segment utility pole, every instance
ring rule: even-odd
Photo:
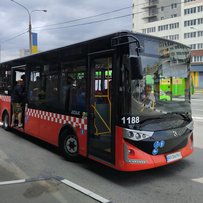
[[[32,53],[32,27],[31,14],[34,12],[40,11],[45,12],[47,12],[47,10],[34,10],[30,11],[28,8],[14,0],[11,0],[11,1],[24,8],[26,11],[29,17],[29,25],[28,29],[29,35],[29,51],[31,55]]]

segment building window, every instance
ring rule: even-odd
[[[184,9],[184,15],[192,14],[196,13],[196,9],[197,11],[196,7],[192,7],[194,8]]]
[[[179,27],[179,23],[171,23],[173,24],[169,24],[169,28],[172,29],[180,28]]]
[[[171,9],[177,8],[177,3],[173,3],[172,5],[171,3]]]
[[[149,33],[156,32],[156,27],[151,27],[146,29],[148,30],[145,32]]]
[[[175,35],[163,36],[164,39],[168,39],[172,40],[176,41],[174,40],[179,40],[179,35],[177,34]]]
[[[162,31],[166,30],[175,29],[179,28],[179,23],[173,23],[171,24],[158,26],[158,31]]]
[[[198,37],[202,37],[203,35],[203,31],[198,31],[197,34]]]
[[[148,29],[142,29],[142,33],[145,33],[146,35],[147,31],[146,30]]]
[[[203,62],[203,56],[193,56],[192,58],[192,62]]]
[[[197,18],[199,19],[187,20],[189,21],[184,21],[184,25],[185,27],[190,26],[192,26],[198,24],[203,24],[203,18]]]
[[[188,33],[185,33],[184,36],[185,39],[190,38],[195,38],[196,36],[196,32],[192,32]]]
[[[197,21],[196,23],[196,19],[194,19],[192,20],[184,21],[184,25],[185,27],[190,26],[196,25]],[[198,18],[198,20],[199,20],[199,19]]]
[[[200,19],[197,19],[198,24],[203,24],[203,18],[198,18]]]
[[[203,10],[203,6],[198,6],[198,12],[202,12]]]
[[[196,44],[191,44],[190,47],[193,51],[194,50],[196,49]]]
[[[197,46],[198,49],[203,49],[203,43],[198,43]]]
[[[203,49],[203,43],[199,43],[197,44],[191,44],[190,46],[192,50],[199,50]]]
[[[193,1],[197,1],[195,0],[185,0],[184,3],[192,2]]]
[[[169,35],[169,39],[172,40],[179,40],[179,35]]]

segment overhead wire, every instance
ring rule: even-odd
[[[131,6],[127,6],[129,7],[126,7],[110,11],[102,13],[95,15],[89,16],[82,18],[77,19],[63,22],[53,24],[45,25],[46,26],[33,27],[33,30],[40,28],[53,26],[56,25],[60,25],[73,22],[77,22],[78,21],[87,19],[97,17],[104,15],[105,15],[117,12],[131,8],[133,7]],[[9,38],[2,41],[0,41],[0,45],[1,44],[14,39],[21,36],[22,35],[28,32],[27,30],[26,32],[24,32]]]
[[[144,3],[142,3],[135,5],[122,8],[107,12],[102,13],[95,15],[89,16],[82,18],[80,18],[73,20],[62,22],[57,23],[53,24],[45,25],[46,26],[33,27],[33,30],[41,32],[42,31],[56,30],[68,28],[81,26],[93,24],[103,22],[117,19],[122,18],[123,18],[147,12],[148,11],[142,11],[129,14],[117,16],[116,17],[112,17],[104,19],[98,20],[82,23],[65,26],[50,28],[45,28],[48,27],[59,25],[66,24],[79,21],[81,20],[85,20],[91,18],[99,17],[100,16],[109,14],[117,12],[131,8],[146,4],[146,2]],[[3,43],[14,39],[28,32],[28,31],[21,33],[13,37],[7,39],[0,43]],[[159,9],[168,7],[172,6],[170,5],[172,4],[160,7],[156,8]],[[181,2],[179,3],[175,3],[178,5],[186,2]],[[43,29],[40,29],[41,28]],[[39,29],[41,30],[38,30]]]
[[[2,41],[1,42],[2,45],[4,43],[12,40],[25,34],[29,32],[27,31],[22,33],[21,33],[17,35],[11,37]]]
[[[108,18],[104,19],[98,20],[82,23],[76,24],[65,26],[49,28],[45,28],[49,25],[45,26],[39,26],[37,30],[37,27],[32,29],[36,31],[37,31],[41,32],[39,31],[45,31],[56,30],[68,28],[81,26],[86,25],[98,23],[108,21],[117,19],[131,16],[138,14],[140,14],[148,12],[149,11],[139,11],[141,12],[136,12],[129,14],[113,17]],[[67,21],[62,23],[50,24],[49,26],[57,25],[66,24],[70,23],[74,21],[77,22],[75,21],[83,20],[83,18],[78,18],[80,19],[76,19],[71,21]],[[162,6],[157,8],[157,9],[168,8],[166,7],[171,7],[171,3],[170,5]],[[84,19],[90,18],[90,17],[92,18],[100,15],[102,14],[98,14],[98,15],[86,17]],[[147,3],[141,3],[143,4],[134,5],[136,6],[143,5]],[[179,3],[175,3],[178,5],[186,2],[181,2]],[[125,7],[127,8],[131,8],[132,6],[130,7]],[[123,10],[121,9],[116,9],[119,10]],[[105,12],[108,13],[112,13],[110,12]],[[43,29],[38,29],[41,28]]]
[[[91,18],[99,17],[100,16],[109,14],[122,11],[122,10],[126,10],[127,9],[132,8],[132,6],[127,6],[129,7],[126,7],[110,11],[102,13],[95,15],[85,17],[76,19],[63,22],[56,23],[54,24],[50,24],[43,26],[33,27],[33,29],[41,28],[44,27],[42,28],[46,27],[50,27],[52,26],[65,24],[79,21],[84,20]]]
[[[132,16],[132,14],[127,14],[125,15],[114,17],[109,18],[100,20],[93,21],[84,23],[77,24],[66,26],[53,28],[41,29],[38,31],[43,31],[47,30],[45,31],[55,30],[68,28],[72,27],[76,27],[79,26],[92,24],[101,22],[113,20],[126,17]]]
[[[144,3],[142,3],[134,5],[134,4],[130,6],[121,8],[119,9],[114,10],[98,14],[94,15],[81,18],[76,19],[63,22],[62,22],[51,24],[46,25],[42,26],[35,27],[32,29],[42,28],[49,27],[57,25],[70,23],[82,20],[86,20],[86,19],[98,17],[100,16],[109,14],[117,12],[128,9],[143,5],[147,4],[146,3],[145,1]],[[184,3],[183,1],[182,3]],[[146,12],[145,10],[144,12]]]

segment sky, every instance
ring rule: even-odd
[[[32,31],[38,33],[38,49],[44,51],[63,46],[79,42],[111,33],[122,30],[132,30],[132,0],[14,0],[26,7],[31,14]],[[1,0],[0,3],[0,59],[1,62],[15,58],[19,58],[19,49],[29,49],[29,37],[28,32],[29,18],[28,11],[10,0]],[[36,11],[33,10],[44,10],[45,8],[48,12]],[[78,20],[85,17],[87,19]],[[99,15],[96,17],[91,17],[91,16]],[[109,13],[101,16],[104,13]]]

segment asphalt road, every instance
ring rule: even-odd
[[[169,203],[173,202],[182,203],[192,202],[199,203],[203,203],[203,157],[202,159],[203,150],[203,94],[196,94],[192,100],[193,117],[195,122],[194,139],[194,145],[195,151],[191,156],[174,164],[146,171],[126,173],[116,171],[90,160],[85,159],[78,163],[73,163],[65,161],[60,155],[55,147],[46,144],[37,140],[15,132],[7,132],[0,128],[0,182],[21,179],[58,177],[62,177],[98,194],[116,203],[156,203],[160,202]],[[7,195],[16,195],[16,193],[11,194],[6,188]],[[66,199],[59,199],[59,202],[66,202]],[[0,193],[4,188],[4,186],[0,186]],[[0,198],[0,202],[5,203],[4,199]],[[47,191],[52,195],[56,193],[51,191]],[[16,184],[16,190],[19,188]]]

